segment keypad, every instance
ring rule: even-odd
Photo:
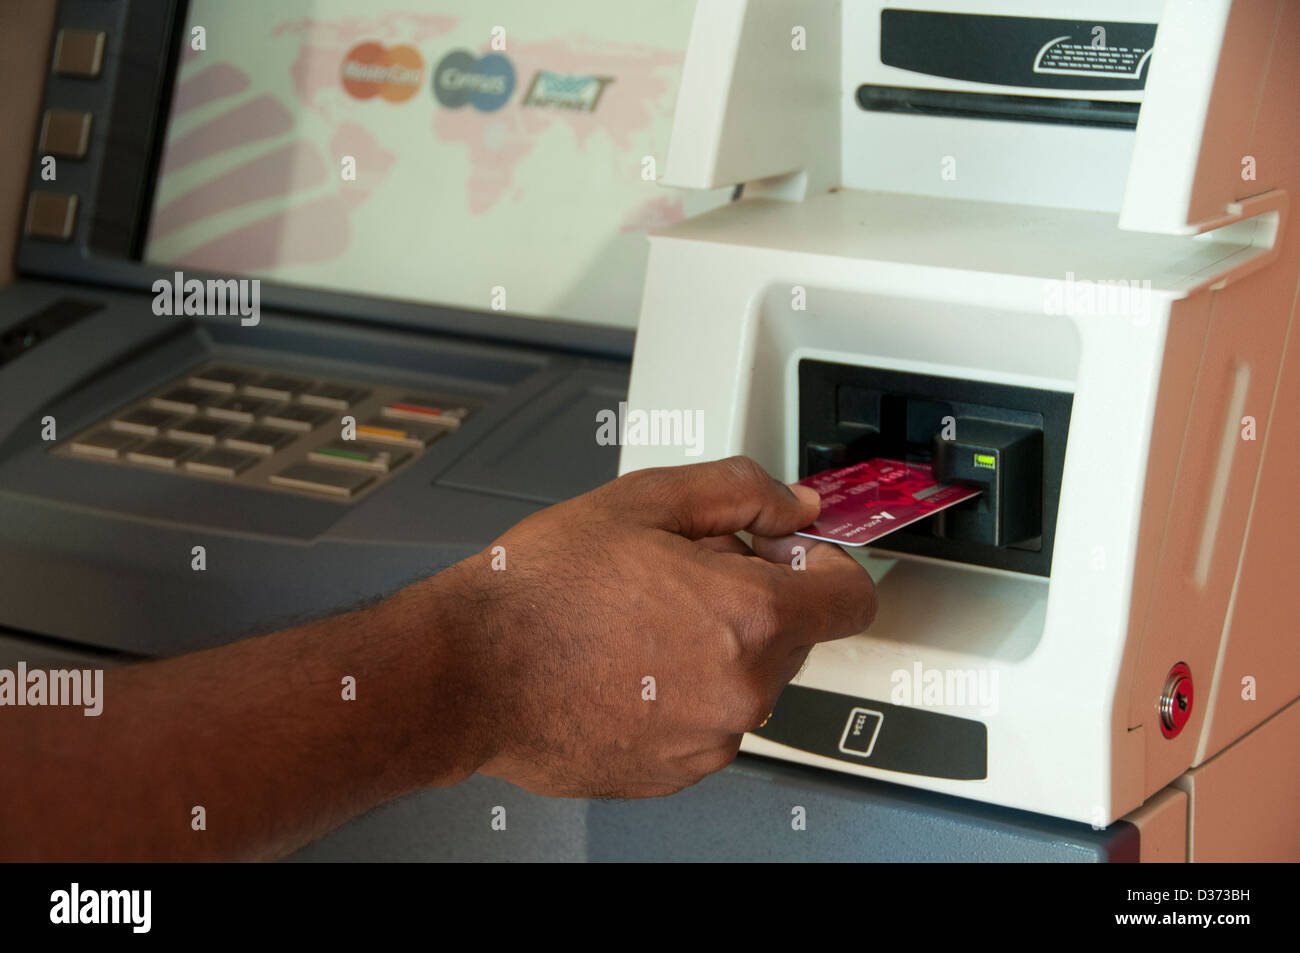
[[[159,410],[191,415],[198,413],[200,408],[212,402],[214,396],[212,392],[191,387],[177,387],[150,398],[150,406]]]
[[[417,393],[401,388],[214,362],[193,369],[53,448],[56,454],[243,486],[347,502],[365,495],[412,463],[435,442],[452,434],[480,405],[476,400],[444,394]]]
[[[209,446],[215,446],[220,439],[238,429],[235,425],[225,421],[207,418],[195,418],[168,428],[165,435],[171,439]]]
[[[423,448],[447,434],[447,428],[439,426],[403,421],[391,421],[383,417],[370,420],[357,426],[356,431],[358,439],[374,442],[417,448]]]
[[[410,456],[408,451],[394,448],[390,449],[377,447],[353,440],[336,440],[309,453],[308,457],[311,461],[385,473],[399,465]]]
[[[142,446],[127,453],[127,459],[133,462],[156,466],[171,468],[196,452],[196,448],[192,445],[166,439],[159,439],[147,443]]]
[[[336,410],[346,410],[369,395],[366,389],[331,383],[321,383],[301,395],[300,399],[302,403]]]
[[[110,425],[113,429],[143,436],[153,437],[158,436],[161,430],[179,421],[180,417],[174,414],[145,407],[141,407],[112,419]]]
[[[259,462],[257,455],[225,449],[210,449],[185,462],[186,468],[195,472],[224,477],[233,477]]]
[[[70,442],[70,447],[74,452],[114,459],[122,452],[141,443],[141,439],[128,433],[111,430],[100,430],[91,434],[85,435]]]
[[[280,407],[263,415],[262,422],[268,426],[308,433],[332,416],[329,411],[302,406],[289,405]]]
[[[243,385],[242,391],[249,396],[284,402],[290,401],[297,395],[314,386],[311,380],[280,374],[267,374]]]
[[[348,498],[374,480],[374,476],[362,472],[333,468],[323,465],[301,463],[289,467],[269,478],[275,485],[321,493]]]
[[[271,454],[286,447],[295,441],[294,435],[263,426],[246,429],[224,439],[224,446],[261,454]]]
[[[192,386],[225,394],[234,394],[240,384],[248,380],[250,376],[248,372],[236,369],[221,367],[209,367],[201,370],[189,376],[188,380]]]
[[[223,399],[207,407],[206,412],[208,416],[224,420],[250,424],[260,417],[265,415],[275,407],[274,401],[242,396],[232,396]]]

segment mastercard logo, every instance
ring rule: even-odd
[[[341,79],[344,90],[353,97],[360,99],[370,99],[378,96],[389,102],[403,102],[414,96],[422,84],[424,69],[423,57],[410,45],[397,45],[390,48],[372,41],[358,44],[344,58],[341,70]]]

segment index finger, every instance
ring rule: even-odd
[[[784,536],[813,523],[821,510],[816,491],[801,487],[795,491],[768,474],[759,464],[749,458],[737,456],[719,461],[675,467],[636,471],[607,486],[610,493],[626,490],[627,496],[619,501],[634,518],[693,540],[745,531],[761,536]]]

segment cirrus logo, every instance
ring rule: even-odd
[[[501,54],[491,53],[479,57],[467,50],[456,50],[443,57],[433,72],[433,92],[439,103],[449,108],[459,108],[468,104],[481,111],[495,111],[505,104],[515,88],[515,72],[509,60]]]

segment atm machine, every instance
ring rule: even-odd
[[[1300,431],[1288,410],[1300,396],[1300,359],[1293,333],[1300,251],[1287,226],[1300,181],[1300,4],[1270,0],[1031,4],[764,3],[701,4],[686,61],[664,181],[690,190],[743,182],[743,199],[654,234],[651,245],[628,408],[702,411],[705,459],[746,453],[785,481],[879,457],[932,465],[935,477],[980,488],[978,498],[896,531],[856,555],[876,580],[880,611],[868,633],[817,647],[764,726],[746,738],[742,751],[1102,826],[1129,815],[1176,830],[1191,857],[1299,857],[1300,638],[1293,476],[1300,467]],[[680,462],[681,449],[670,445],[625,446],[621,470]]]
[[[60,0],[22,42],[44,83],[31,126],[12,283],[0,289],[0,663],[109,665],[197,650],[373,599],[478,550],[523,516],[636,468],[746,452],[786,479],[878,454],[948,462],[947,478],[982,485],[979,503],[890,537],[863,558],[879,585],[881,612],[870,633],[820,650],[734,765],[674,797],[621,804],[539,798],[487,777],[387,804],[305,849],[295,859],[502,859],[1169,860],[1300,856],[1289,800],[1297,777],[1297,659],[1289,581],[1288,406],[1300,386],[1287,347],[1298,258],[1284,226],[1298,162],[1286,104],[1296,81],[1300,5],[1290,0],[1077,4],[1051,17],[1029,2],[942,3],[897,9],[870,2],[687,0],[649,5],[385,0],[360,12],[346,0]],[[598,415],[626,401],[631,408],[703,410],[705,454],[597,442]],[[1095,314],[1099,281],[1123,281],[1128,312]],[[934,674],[975,691],[976,704],[927,695]],[[363,439],[341,447],[324,421],[347,414]]]

